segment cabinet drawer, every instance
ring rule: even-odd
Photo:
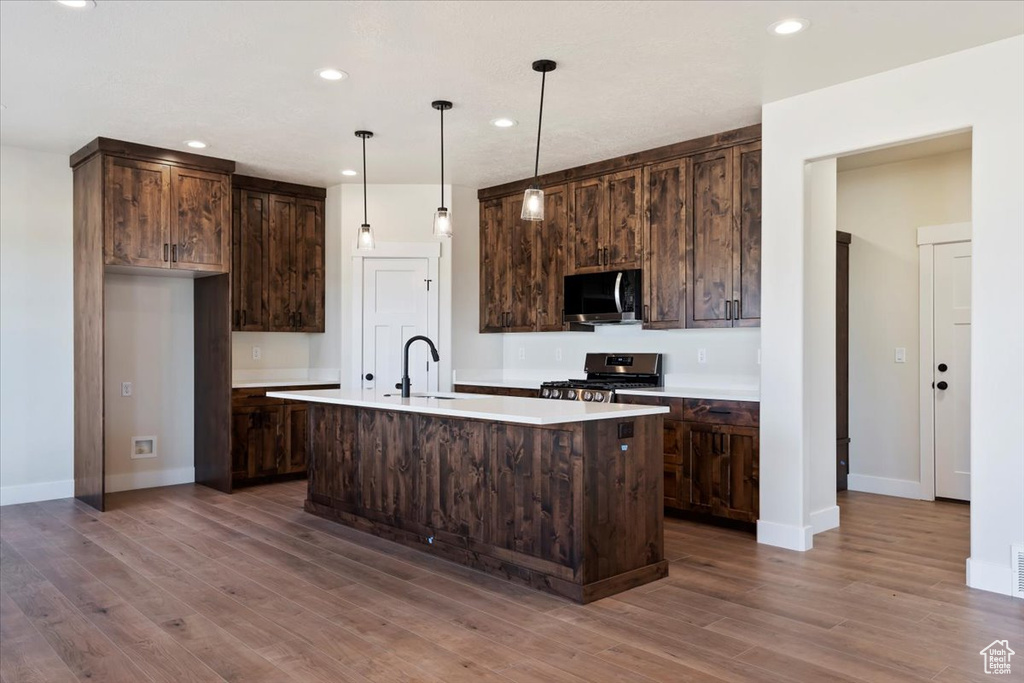
[[[757,427],[759,423],[759,403],[746,401],[726,401],[699,399],[682,399],[682,419],[687,421],[739,426]]]
[[[667,420],[679,420],[683,419],[683,399],[658,396],[645,396],[618,394],[615,395],[615,402],[627,404],[669,407],[671,411],[663,417]]]

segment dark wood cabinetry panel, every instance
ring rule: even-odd
[[[605,251],[604,256],[604,267],[614,269],[633,269],[641,267],[643,248],[643,198],[642,169],[637,168],[613,174],[607,178],[607,198],[608,216],[606,232],[603,239]]]
[[[733,319],[735,326],[759,326],[761,314],[761,145],[759,141],[733,148],[734,160],[734,210],[737,215],[734,255],[735,262]]]
[[[536,228],[534,290],[534,297],[537,303],[536,331],[560,331],[564,329],[563,316],[564,276],[567,269],[567,243],[568,207],[567,186],[545,187],[545,220],[539,223]]]
[[[304,332],[323,332],[325,325],[325,256],[324,189],[235,175],[233,195],[233,213],[240,235],[234,240],[233,265],[235,288],[233,300],[235,330]]]
[[[602,239],[607,230],[608,215],[606,181],[605,177],[599,177],[569,184],[569,273],[579,273],[600,271],[603,267],[603,250]]]
[[[267,391],[286,391],[292,389],[323,389],[338,388],[339,384],[326,383],[299,387],[285,387],[238,389],[232,390],[231,423],[231,460],[232,484],[236,486],[298,476],[306,472],[309,437],[308,432],[308,404],[267,397]]]
[[[243,331],[264,331],[268,324],[267,277],[268,260],[267,249],[269,238],[269,197],[266,193],[253,192],[236,188],[233,192],[232,277],[233,329]]]
[[[753,428],[729,426],[722,428],[718,441],[718,449],[713,477],[713,508],[712,513],[716,516],[739,521],[756,522],[759,508],[759,445],[758,430]]]
[[[729,148],[693,157],[689,228],[687,232],[687,300],[686,313],[688,327],[732,327],[734,229],[732,204],[733,198],[733,155]]]
[[[646,194],[646,250],[644,264],[645,311],[643,327],[655,329],[682,328],[685,324],[686,286],[686,239],[689,186],[691,176],[689,159],[680,159],[644,168],[644,186]]]
[[[715,493],[714,486],[714,472],[720,458],[719,445],[719,429],[710,424],[685,422],[682,424],[683,441],[686,451],[684,458],[687,462],[684,466],[684,477],[689,479],[689,494],[686,508],[695,512],[709,514],[713,511]]]
[[[230,247],[231,201],[229,177],[225,174],[174,167],[171,171],[173,208],[172,223],[172,267],[226,274],[230,269]]]
[[[325,289],[324,262],[325,232],[323,211],[324,207],[323,202],[299,197],[296,203],[296,247],[294,252],[296,263],[294,287],[297,295],[296,308],[296,316],[293,320],[296,331],[305,332],[323,332],[325,325]]]
[[[269,195],[269,226],[267,280],[267,296],[269,319],[269,331],[291,331],[296,297],[293,287],[295,282],[296,212],[296,198],[277,195]]]
[[[508,283],[506,332],[520,332],[533,331],[536,324],[536,300],[534,282],[536,235],[540,223],[520,219],[523,197],[509,197],[504,203],[506,212],[505,229],[508,233],[507,251],[508,263]]]
[[[104,263],[108,265],[138,266],[160,268],[170,268],[171,182],[171,166],[147,161],[114,157],[104,157],[104,194],[105,200]]]
[[[506,200],[499,198],[485,202],[481,205],[480,228],[480,332],[503,332],[507,321],[507,303],[509,287],[508,276],[509,263],[508,252],[508,230],[505,224],[506,214]]]
[[[634,437],[618,439],[618,420],[539,427],[311,403],[308,511],[502,577],[585,603],[664,576],[662,466],[660,458],[661,416],[632,418]]]

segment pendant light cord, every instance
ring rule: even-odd
[[[364,201],[364,225],[367,224],[367,192],[366,169],[366,136],[362,136],[363,171]]]
[[[444,196],[444,107],[440,108],[441,120],[440,131],[441,129],[441,189],[440,187],[441,195],[440,207],[445,207]]]
[[[543,112],[544,96],[546,77],[546,72],[542,72],[542,83],[540,103],[538,122],[537,144],[536,148],[534,185],[538,184],[537,183],[539,167],[539,156],[541,137],[541,131]]]

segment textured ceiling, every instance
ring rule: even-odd
[[[438,97],[453,100],[456,108],[446,114],[448,181],[479,188],[527,176],[532,170],[539,78],[529,67],[534,58],[555,58],[560,66],[548,79],[541,173],[758,122],[763,103],[1024,32],[1023,2],[122,2],[99,0],[92,10],[71,10],[49,1],[0,3],[0,143],[68,154],[98,135],[175,148],[194,137],[209,142],[208,154],[238,160],[240,172],[327,186],[343,181],[339,169],[360,167],[357,127],[377,133],[368,143],[370,183],[432,183],[438,179],[438,116],[429,103]],[[784,38],[768,35],[766,25],[789,16],[806,16],[813,24],[808,32]],[[351,78],[330,84],[313,73],[326,65],[345,69]],[[518,119],[520,126],[500,131],[488,122],[499,115]]]

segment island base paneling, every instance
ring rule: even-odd
[[[309,404],[308,512],[507,579],[585,603],[667,576],[663,545],[662,419],[661,415],[537,426],[322,404]]]

